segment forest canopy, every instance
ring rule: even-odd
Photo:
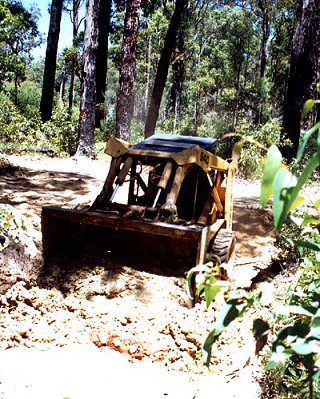
[[[47,51],[44,59],[32,60],[32,49],[41,43],[37,26],[39,14],[36,9],[27,10],[19,0],[0,0],[1,25],[0,38],[0,76],[1,92],[21,116],[37,122],[32,141],[34,146],[52,147],[56,153],[74,154],[84,142],[92,149],[80,151],[80,155],[93,156],[97,143],[104,142],[110,135],[115,134],[134,142],[142,138],[147,131],[148,120],[152,119],[151,135],[154,130],[180,134],[221,137],[228,133],[240,133],[252,135],[264,144],[285,142],[286,157],[294,157],[301,129],[310,126],[317,118],[316,107],[304,127],[299,124],[303,104],[309,97],[316,98],[317,73],[319,69],[319,4],[315,1],[271,0],[251,1],[218,1],[198,0],[154,1],[132,0],[128,2],[93,0],[86,3],[80,0],[53,0],[50,9],[50,26],[47,39]],[[68,13],[73,27],[72,46],[58,53],[61,13]],[[1,139],[3,145],[13,145],[12,134]],[[260,129],[276,132],[269,137]],[[79,16],[85,11],[85,21]]]

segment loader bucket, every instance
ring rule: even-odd
[[[42,228],[43,256],[45,265],[53,263],[68,265],[87,265],[91,263],[98,264],[111,261],[128,262],[132,265],[145,270],[157,271],[162,274],[179,276],[198,263],[202,239],[206,234],[206,227],[200,226],[182,226],[143,220],[122,219],[117,216],[107,216],[102,213],[52,207],[44,207],[42,211]]]

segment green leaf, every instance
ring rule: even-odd
[[[278,308],[277,309],[277,314],[282,315],[287,315],[294,314],[306,316],[313,316],[313,313],[301,306],[291,305],[285,305],[287,306],[282,306]]]
[[[299,206],[303,203],[304,203],[305,199],[305,198],[299,195],[297,195],[297,196],[293,201],[293,202],[290,207],[289,211],[291,211],[298,207]]]
[[[274,197],[273,204],[274,222],[275,228],[279,229],[285,220],[288,214],[291,205],[292,195],[292,191],[296,183],[296,179],[287,168],[281,168],[278,172],[275,177],[274,186]]]
[[[290,219],[299,227],[301,227],[303,225],[305,218],[292,215],[290,215]],[[291,242],[292,244],[292,241]]]
[[[209,307],[211,303],[215,298],[222,288],[225,288],[230,286],[230,284],[228,281],[220,280],[215,280],[217,281],[213,284],[211,284],[205,285],[204,290],[206,302],[207,309]]]
[[[304,240],[292,240],[295,246],[305,248],[310,249],[314,251],[320,251],[320,245],[312,241],[308,240],[302,241]]]
[[[320,351],[320,342],[312,339],[307,341],[303,340],[291,345],[291,348],[298,354],[302,355],[306,355],[314,353],[319,353]]]
[[[319,339],[320,339],[320,316],[315,316],[317,317],[314,317],[311,323],[311,329],[308,335],[308,337],[313,337]]]
[[[317,208],[319,208],[320,206],[320,197],[317,201],[316,199],[315,206]]]
[[[273,192],[273,188],[274,178],[278,171],[282,166],[282,156],[277,146],[273,144],[269,149],[265,160],[263,176],[261,186],[260,200],[260,204],[263,206],[266,204]]]
[[[295,169],[298,165],[304,153],[304,151],[308,141],[313,134],[319,130],[320,126],[320,122],[318,122],[318,123],[306,132],[304,133],[299,142],[299,146],[297,152],[297,156],[296,160],[293,165],[292,168]]]
[[[309,177],[313,172],[320,164],[320,151],[319,154],[315,153],[308,162],[298,179],[297,182],[296,186],[292,189],[292,193],[289,204],[289,210],[294,200],[299,193],[302,187],[307,181]]]
[[[304,217],[302,225],[304,226],[309,225],[319,225],[320,223],[320,215],[313,215],[309,214]]]
[[[270,357],[266,366],[266,370],[270,370],[284,365],[289,358],[290,358],[292,354],[290,350],[286,350],[283,346],[277,346],[276,351],[273,351]]]
[[[301,119],[303,120],[313,107],[315,105],[320,102],[319,100],[315,100],[309,99],[304,104],[301,115]]]

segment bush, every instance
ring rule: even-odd
[[[261,178],[263,167],[262,161],[265,155],[265,149],[273,144],[278,145],[280,144],[280,136],[281,130],[280,121],[275,118],[259,128],[248,125],[244,125],[237,129],[237,134],[248,138],[244,140],[240,158],[239,160],[238,167],[239,175],[245,178]],[[259,143],[259,146],[258,146],[253,143]]]
[[[77,141],[79,125],[79,111],[74,109],[71,112],[61,101],[53,111],[50,121],[43,124],[41,130],[47,146],[53,147],[55,153],[62,156],[71,155],[75,153]]]
[[[19,149],[26,147],[35,146],[37,145],[38,137],[37,131],[38,123],[37,118],[34,120],[27,119],[13,103],[6,94],[0,92],[0,101],[1,105],[0,110],[0,133],[1,131],[0,145],[6,148]]]

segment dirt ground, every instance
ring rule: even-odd
[[[213,349],[210,372],[202,366],[202,344],[213,327],[220,299],[207,310],[203,301],[192,308],[188,305],[184,278],[155,274],[137,270],[126,264],[97,264],[92,266],[64,268],[56,263],[43,273],[41,241],[41,208],[45,205],[55,205],[72,208],[91,204],[100,191],[108,169],[108,162],[100,160],[53,159],[44,157],[7,156],[0,158],[0,206],[11,205],[27,222],[27,231],[14,240],[0,255],[0,399],[49,398],[121,398],[129,396],[133,398],[203,398],[218,390],[226,398],[267,398],[264,388],[264,375],[260,357],[255,355],[255,344],[251,336],[252,314],[236,323],[223,334]],[[272,235],[272,223],[270,211],[258,208],[259,184],[235,180],[234,229],[237,235],[237,241],[232,278],[236,286],[262,290],[265,303],[272,302],[274,263],[277,253]]]

